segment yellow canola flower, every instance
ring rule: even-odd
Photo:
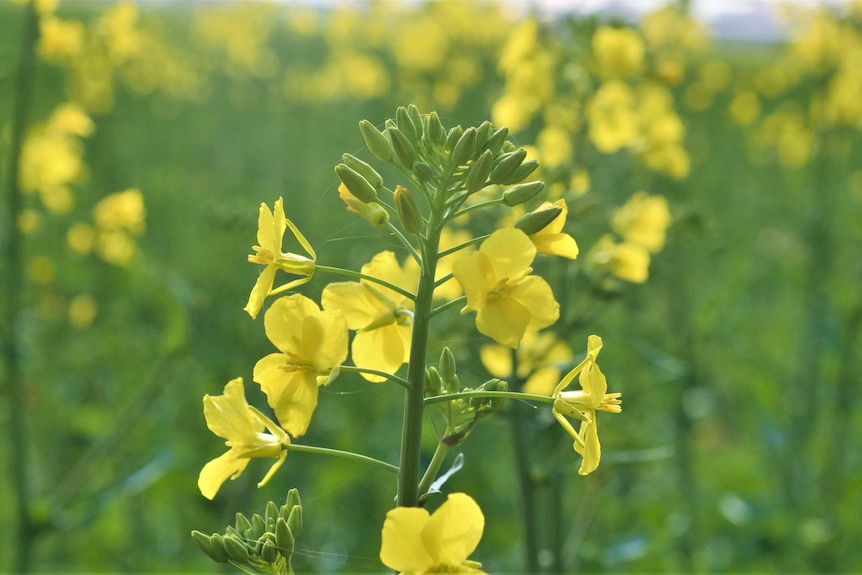
[[[665,244],[666,230],[671,222],[671,216],[666,198],[659,195],[650,195],[642,191],[636,193],[621,207],[616,210],[612,218],[612,228],[627,241],[638,243],[652,253],[656,253],[662,250]]]
[[[453,264],[453,274],[464,290],[467,302],[461,313],[477,312],[476,326],[479,331],[503,345],[516,349],[526,331],[538,331],[553,324],[559,318],[559,306],[548,283],[539,276],[529,275],[537,250],[530,238],[523,231],[513,228],[505,228],[496,231],[483,241],[478,251],[466,255]]]
[[[584,458],[579,471],[579,475],[587,475],[598,467],[601,455],[601,448],[597,432],[596,411],[604,411],[614,413],[621,413],[621,393],[607,393],[607,382],[596,361],[603,344],[600,336],[592,335],[588,339],[587,357],[567,374],[554,389],[553,395],[555,399],[553,407],[554,416],[561,425],[574,439],[573,448]],[[574,391],[565,391],[577,375],[581,389]],[[566,417],[570,417],[580,421],[580,429],[576,432]]]
[[[93,209],[93,216],[96,226],[101,230],[126,230],[133,234],[138,234],[143,231],[146,212],[145,211],[143,195],[139,189],[131,188],[126,190],[108,195],[98,202]]]
[[[310,281],[315,268],[316,254],[309,242],[294,224],[284,216],[283,199],[279,198],[274,205],[274,210],[270,210],[266,204],[262,203],[259,212],[257,239],[258,245],[253,246],[254,254],[248,256],[248,261],[265,266],[254,286],[244,309],[252,318],[256,318],[267,296],[293,289]],[[282,245],[284,232],[288,226],[309,257],[289,252],[283,254]],[[277,269],[301,276],[274,290],[272,288]]]
[[[603,83],[587,106],[586,113],[589,124],[589,137],[597,149],[604,154],[610,154],[624,147],[633,145],[639,137],[639,122],[635,107],[636,96],[632,88],[620,80],[610,80]]]
[[[643,66],[645,47],[642,39],[635,30],[603,26],[597,29],[592,39],[592,51],[596,64],[598,75],[604,78],[624,78],[638,74]]]
[[[266,313],[264,319],[265,332],[270,341],[279,349],[279,353],[272,353],[259,360],[254,367],[253,378],[261,387],[278,420],[291,436],[298,437],[305,433],[317,404],[319,386],[328,384],[335,370],[347,357],[348,334],[345,319],[340,312],[320,309],[314,301],[299,293],[277,299]]]
[[[552,332],[541,332],[537,333],[527,332],[522,340],[515,355],[516,363],[515,373],[519,379],[524,382],[521,390],[526,393],[546,395],[550,396],[560,379],[561,373],[559,366],[570,364],[572,357],[572,351],[568,344],[560,339]],[[480,347],[480,360],[488,372],[495,377],[508,380],[513,375],[512,350],[500,345],[491,344]]]
[[[74,20],[65,20],[52,16],[40,18],[39,27],[39,39],[37,47],[37,53],[41,59],[51,62],[57,62],[76,57],[82,52],[85,39],[85,30],[82,23]]]
[[[543,210],[555,206],[560,207],[563,211],[544,228],[529,237],[536,248],[538,253],[563,257],[570,259],[576,259],[579,251],[576,241],[568,234],[562,231],[566,222],[568,210],[564,199],[559,199],[552,203],[544,202],[533,212]]]
[[[479,568],[480,564],[469,560],[470,555],[478,545],[484,529],[484,516],[479,506],[468,494],[454,493],[432,514],[423,508],[409,507],[398,507],[388,512],[383,526],[380,559],[384,565],[400,573],[414,575],[437,573],[483,573]]]
[[[324,288],[321,299],[324,309],[338,311],[344,314],[349,329],[357,331],[351,346],[351,356],[356,367],[380,370],[389,373],[395,373],[408,358],[411,344],[413,301],[400,293],[374,282],[363,279],[359,282],[338,282],[329,284]],[[375,255],[370,262],[362,267],[361,272],[366,275],[376,277],[413,293],[417,289],[419,278],[419,266],[400,266],[393,252],[385,251]],[[384,377],[363,372],[364,379],[374,382],[386,381]]]
[[[589,264],[599,269],[606,270],[622,280],[634,283],[644,283],[648,278],[648,272],[650,260],[650,253],[644,246],[638,243],[625,241],[621,243],[617,243],[611,234],[606,234],[600,238],[590,251],[588,258]]]
[[[202,494],[209,499],[213,499],[222,484],[228,479],[235,479],[240,476],[252,458],[273,457],[278,458],[258,485],[260,487],[267,483],[284,461],[290,444],[290,439],[285,431],[256,409],[248,404],[245,397],[242,377],[231,380],[225,387],[223,395],[215,396],[205,395],[203,400],[205,416],[208,428],[217,435],[227,440],[226,444],[230,449],[219,457],[208,462],[200,472],[198,486]]]

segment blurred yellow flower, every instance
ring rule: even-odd
[[[740,90],[734,96],[729,105],[729,114],[732,120],[736,123],[745,126],[752,124],[758,118],[760,111],[760,103],[757,94],[752,90]]]
[[[552,203],[544,202],[533,212],[544,210],[555,206],[561,208],[561,213],[544,228],[529,236],[538,253],[573,259],[577,258],[579,251],[576,241],[568,234],[562,231],[566,222],[568,211],[565,199],[560,199]]]
[[[411,507],[398,507],[389,511],[383,526],[380,559],[384,565],[400,573],[415,575],[438,573],[481,573],[479,564],[468,559],[478,545],[484,529],[484,516],[478,505],[468,494],[454,493],[432,514],[423,508]]]
[[[132,234],[138,234],[143,231],[146,213],[143,196],[140,190],[136,188],[132,188],[108,195],[98,202],[93,209],[94,224],[101,230],[125,230]]]
[[[305,434],[317,404],[318,386],[328,384],[333,370],[346,360],[348,338],[347,325],[343,316],[339,311],[321,310],[314,301],[300,294],[294,294],[276,300],[265,314],[264,327],[268,339],[279,349],[279,353],[272,353],[259,360],[254,367],[253,378],[261,387],[282,426],[295,438]]]
[[[533,394],[550,395],[559,381],[561,373],[560,366],[570,363],[573,353],[567,343],[557,338],[556,334],[546,331],[544,332],[527,332],[522,339],[515,355],[517,365],[514,372],[523,383],[520,391]],[[513,373],[512,350],[498,344],[490,344],[480,347],[480,360],[491,376],[509,380]]]
[[[638,243],[652,253],[657,253],[663,249],[665,241],[666,230],[671,222],[671,216],[666,198],[659,195],[649,195],[642,191],[636,193],[622,206],[615,211],[612,217],[612,229],[627,241]]]
[[[263,479],[258,483],[258,487],[265,485],[283,463],[291,442],[286,432],[246,401],[242,378],[236,378],[226,384],[223,395],[215,396],[205,395],[203,399],[204,413],[208,428],[217,435],[227,440],[226,444],[230,449],[219,457],[208,462],[200,472],[198,486],[202,494],[209,499],[213,499],[222,484],[228,479],[235,479],[240,476],[252,458],[273,457],[277,459]],[[264,429],[270,432],[264,434]]]
[[[496,231],[483,241],[478,251],[466,255],[454,264],[452,272],[466,293],[467,305],[462,309],[462,313],[477,312],[476,325],[478,330],[501,344],[516,349],[526,330],[537,331],[553,324],[559,317],[559,306],[548,283],[542,277],[530,275],[532,262],[538,250],[527,235],[515,228],[504,228]]]
[[[537,145],[541,159],[541,163],[544,168],[553,168],[561,165],[571,160],[573,156],[573,152],[572,137],[567,130],[558,125],[551,125],[543,128],[539,133],[537,137]]]
[[[83,49],[85,29],[82,23],[74,20],[64,20],[50,16],[41,18],[39,24],[40,29],[37,50],[39,57],[46,61],[53,62],[63,61],[78,56]]]
[[[606,234],[600,238],[587,255],[588,264],[596,269],[609,272],[620,279],[634,283],[644,283],[648,278],[648,272],[650,260],[650,253],[643,245],[633,242],[627,242],[617,243],[611,234]]]
[[[73,297],[68,304],[68,316],[70,324],[81,329],[88,326],[93,322],[97,312],[97,304],[95,298],[90,294],[80,294]]]
[[[589,126],[589,137],[599,151],[606,154],[610,154],[622,148],[633,144],[638,139],[638,117],[635,111],[635,93],[628,85],[618,80],[610,80],[602,84],[588,104],[586,110]]]
[[[644,62],[644,45],[643,41],[637,32],[631,29],[603,26],[597,29],[592,39],[592,53],[595,60],[597,74],[603,78],[625,78],[639,73]]]
[[[579,475],[587,475],[598,467],[601,455],[601,449],[597,432],[596,411],[604,411],[614,413],[621,413],[621,393],[607,393],[607,382],[596,361],[603,344],[600,336],[592,335],[588,339],[587,357],[564,377],[555,388],[552,395],[555,399],[553,407],[554,417],[574,440],[573,446],[576,452],[584,457],[579,470]],[[581,390],[565,391],[577,375]],[[580,429],[576,432],[566,416],[580,421]]]
[[[316,255],[314,249],[298,229],[285,215],[283,208],[283,199],[279,198],[275,203],[272,212],[266,204],[262,203],[259,209],[258,229],[257,236],[258,245],[253,246],[254,254],[248,256],[248,262],[266,266],[259,275],[244,309],[252,318],[256,318],[267,296],[293,289],[308,282],[314,272]],[[311,258],[290,252],[282,253],[282,246],[284,233],[288,226],[302,247]],[[276,273],[279,269],[300,277],[274,290],[273,285]]]
[[[356,367],[380,370],[389,373],[395,373],[408,358],[410,350],[412,326],[413,302],[410,298],[374,282],[363,279],[359,282],[341,282],[331,283],[324,288],[321,299],[324,310],[336,310],[344,314],[348,328],[357,331],[351,346],[351,356]],[[370,262],[362,267],[362,273],[388,282],[411,292],[417,289],[419,277],[418,266],[400,266],[393,252],[385,251],[375,255]],[[386,381],[384,377],[362,372],[363,377],[369,381],[378,382]]]
[[[93,248],[95,242],[96,232],[91,226],[85,223],[76,223],[71,226],[67,232],[67,245],[72,252],[82,255],[90,252]]]

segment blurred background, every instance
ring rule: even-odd
[[[306,523],[293,563],[298,572],[379,572],[379,531],[396,489],[391,476],[356,464],[295,452],[265,489],[254,488],[269,464],[257,461],[209,502],[196,490],[197,473],[224,445],[206,428],[200,399],[242,375],[250,402],[266,407],[250,376],[255,361],[272,350],[261,324],[241,310],[259,271],[245,260],[256,240],[258,204],[284,198],[285,210],[317,249],[319,262],[356,269],[379,250],[398,247],[385,232],[348,213],[338,196],[334,165],[346,151],[372,163],[356,125],[364,117],[379,126],[402,104],[438,112],[445,126],[503,125],[541,162],[548,200],[567,200],[569,231],[582,250],[575,262],[537,260],[536,270],[549,278],[564,313],[542,344],[518,356],[519,373],[489,361],[494,354],[469,317],[444,314],[436,328],[432,358],[446,344],[455,352],[463,385],[476,386],[494,373],[521,385],[533,366],[558,377],[583,357],[588,334],[601,334],[606,345],[599,360],[613,392],[623,392],[624,413],[601,415],[602,464],[591,476],[578,477],[579,458],[546,409],[513,405],[478,426],[461,448],[466,466],[445,487],[473,494],[487,515],[485,537],[474,555],[488,572],[850,572],[862,566],[862,456],[858,407],[862,314],[862,3],[742,3],[751,10],[715,11],[716,3],[582,3],[508,4],[476,1],[327,3],[187,2],[91,2],[35,0],[0,3],[0,104],[2,379],[0,466],[0,570],[14,572],[220,572],[189,538],[189,531],[222,532],[237,511],[255,513],[299,487]],[[323,392],[306,443],[341,448],[397,462],[402,396],[396,388],[345,375]],[[478,236],[497,222],[473,218],[464,231]],[[302,291],[316,298],[327,279],[316,276]]]

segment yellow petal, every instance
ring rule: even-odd
[[[381,303],[365,285],[358,282],[335,282],[327,285],[322,292],[321,302],[325,310],[340,310],[343,314],[349,329],[354,330],[359,330],[369,325],[386,312]]]
[[[480,251],[489,257],[497,279],[507,278],[511,280],[527,274],[536,254],[536,248],[528,236],[523,232],[515,228],[504,228],[494,232],[481,244]]]
[[[265,315],[264,324],[266,335],[279,350],[285,353],[297,354],[304,359],[309,359],[302,356],[303,346],[302,340],[303,334],[302,325],[306,317],[319,315],[320,309],[314,301],[302,294],[296,294],[277,299],[267,311]]]
[[[262,308],[265,299],[271,290],[277,268],[273,265],[267,265],[259,275],[251,292],[247,303],[244,309],[253,319],[256,318]]]
[[[383,527],[380,559],[383,564],[389,568],[402,573],[423,573],[435,566],[434,560],[425,548],[421,536],[423,530],[430,520],[430,515],[425,509],[408,507],[399,507],[388,511]]]
[[[492,264],[488,255],[480,252],[475,252],[465,255],[453,264],[453,275],[461,286],[467,299],[467,305],[470,310],[477,310],[484,307],[486,298],[489,292],[494,288],[497,281]]]
[[[512,374],[512,351],[504,346],[491,344],[480,347],[480,358],[483,365],[490,375],[499,378],[509,378]]]
[[[593,413],[591,422],[582,422],[579,433],[585,445],[581,448],[577,441],[574,445],[574,449],[584,457],[578,473],[581,475],[586,475],[592,472],[598,467],[601,456],[601,448],[598,437],[595,413]]]
[[[250,459],[237,457],[237,452],[234,448],[219,457],[208,462],[200,472],[198,480],[198,486],[202,494],[208,499],[212,500],[223,483],[228,479],[234,479],[239,476],[248,464]]]
[[[570,235],[563,233],[544,233],[542,234],[536,234],[531,237],[538,252],[543,254],[564,257],[570,259],[576,259],[579,253],[579,249],[575,240]]]
[[[354,364],[358,367],[375,369],[394,374],[408,358],[401,332],[405,331],[405,326],[391,324],[372,330],[359,332],[355,335],[351,349]],[[385,381],[385,378],[371,374],[361,374],[367,381],[378,382]],[[407,327],[408,338],[410,331]]]
[[[516,300],[530,312],[530,319],[527,328],[533,331],[539,331],[555,323],[559,317],[559,304],[555,299],[550,285],[541,276],[529,276],[524,278],[515,288],[510,295],[511,299]]]
[[[299,437],[306,432],[317,403],[318,387],[316,374],[306,370],[298,371],[285,371],[284,367],[288,365],[287,356],[280,354],[270,354],[257,362],[254,369],[254,381],[260,384],[262,390],[267,396],[267,402],[272,407],[281,426],[293,437]]]
[[[503,298],[486,303],[485,307],[478,311],[476,321],[477,330],[493,339],[498,343],[516,349],[531,319],[530,311],[517,301],[512,298]]]
[[[242,378],[236,378],[228,383],[224,389],[224,395],[218,396],[205,395],[203,399],[204,413],[208,428],[217,435],[230,441],[241,441],[245,438],[253,437],[264,429],[264,425],[257,421],[249,410],[244,394],[243,382]]]
[[[422,530],[421,537],[425,547],[431,555],[435,565],[452,567],[459,566],[473,553],[481,539],[484,527],[484,517],[478,504],[469,496],[463,493],[452,493],[447,499],[432,515],[430,519]]]

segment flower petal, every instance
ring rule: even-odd
[[[358,330],[366,327],[387,311],[383,307],[381,303],[365,285],[358,282],[335,282],[327,285],[322,292],[321,302],[325,310],[340,310],[344,315],[349,329]]]
[[[386,566],[396,571],[406,573],[423,573],[435,566],[435,562],[424,545],[421,535],[430,518],[430,514],[425,509],[409,507],[398,507],[387,512],[382,532],[382,541],[380,555],[381,562]]]
[[[539,331],[555,323],[559,317],[559,303],[555,300],[553,292],[546,280],[539,276],[527,276],[518,284],[509,296],[530,311],[530,319],[527,329],[534,331]]]
[[[237,457],[238,451],[233,448],[217,458],[212,460],[206,464],[199,474],[198,482],[198,486],[202,494],[208,499],[212,500],[215,496],[223,483],[228,479],[234,479],[239,476],[246,467],[250,459]]]
[[[480,246],[480,252],[486,254],[492,262],[497,280],[507,278],[511,280],[522,276],[528,273],[536,254],[536,248],[528,236],[521,230],[514,228],[503,228],[492,233]]]
[[[227,383],[224,389],[224,395],[218,396],[205,395],[203,399],[204,413],[208,428],[217,435],[229,441],[241,441],[245,438],[253,437],[265,428],[251,413],[245,397],[242,378],[236,378]]]
[[[302,356],[303,346],[303,321],[308,316],[315,316],[320,313],[320,309],[314,301],[300,293],[278,298],[267,311],[265,315],[264,324],[266,335],[279,350],[285,353],[296,354],[303,360],[307,360],[311,358]]]
[[[485,306],[477,312],[476,324],[478,331],[490,337],[500,344],[516,349],[531,319],[530,311],[515,299],[509,297],[487,302]]]
[[[246,306],[243,308],[253,319],[256,318],[262,308],[265,299],[271,290],[274,280],[277,267],[273,265],[267,265],[260,273],[251,292]]]
[[[425,548],[429,550],[436,566],[457,567],[467,560],[476,548],[481,539],[484,527],[484,517],[478,504],[469,496],[463,493],[452,493],[447,499],[433,514],[421,533]]]
[[[391,324],[368,331],[360,331],[355,335],[352,346],[352,354],[353,362],[357,367],[375,369],[394,374],[408,358],[401,332],[406,330],[409,335],[409,327],[396,324]],[[362,373],[361,375],[368,381],[377,382],[385,381],[385,378],[371,374]]]
[[[283,354],[271,354],[258,361],[254,368],[254,381],[260,384],[262,390],[267,396],[267,402],[272,407],[281,426],[293,437],[299,437],[305,433],[317,404],[318,387],[316,375],[308,370],[294,371],[287,371],[282,367],[287,366],[287,357]]]

